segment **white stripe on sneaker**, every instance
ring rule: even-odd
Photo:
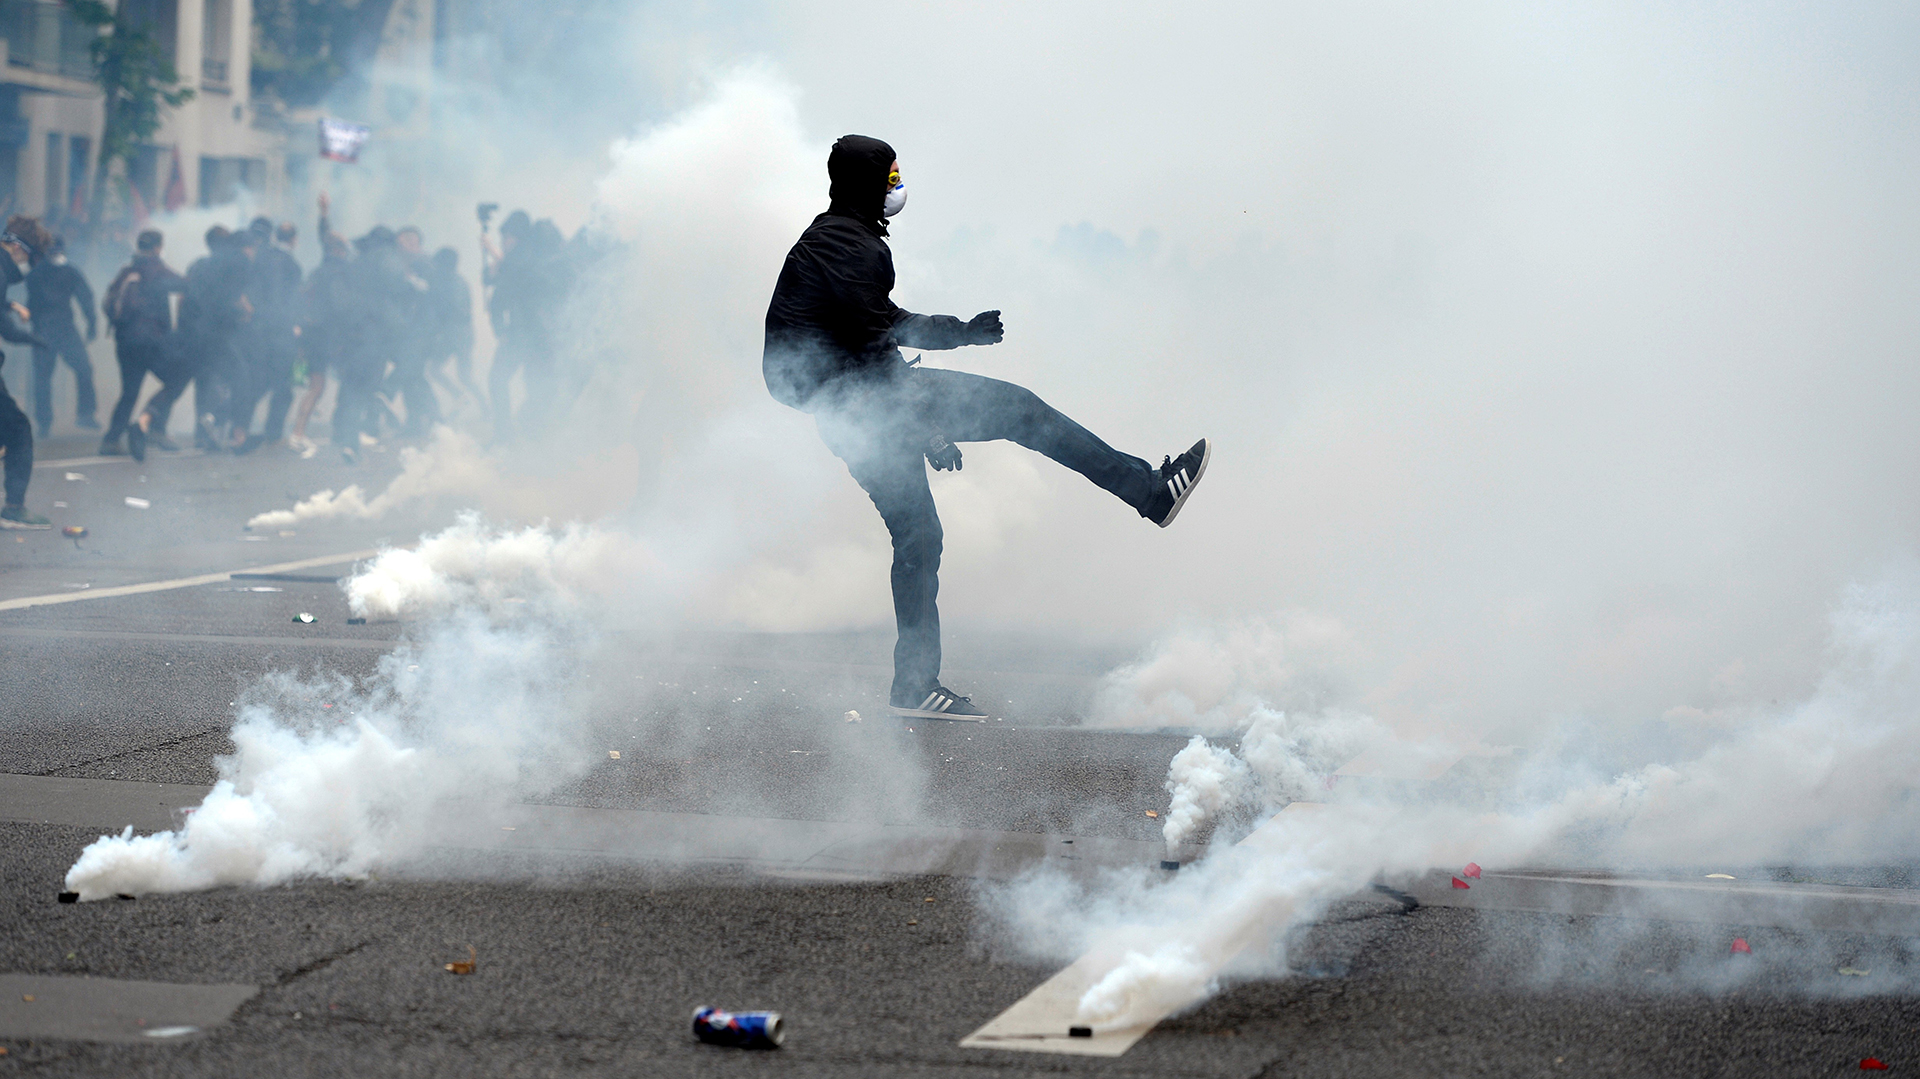
[[[938,691],[928,693],[928,695],[919,706],[920,710],[929,710],[935,701],[939,696]]]

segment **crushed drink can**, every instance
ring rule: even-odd
[[[693,1032],[700,1041],[712,1044],[751,1049],[771,1049],[780,1047],[785,1037],[784,1021],[778,1012],[755,1012],[733,1013],[710,1007],[701,1007],[694,1012]]]

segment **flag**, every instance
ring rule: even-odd
[[[371,135],[367,126],[337,119],[321,118],[319,122],[319,155],[324,158],[345,163],[356,163],[360,151]]]
[[[164,209],[171,214],[177,212],[187,204],[187,192],[182,170],[178,146],[176,144],[172,150],[170,176],[162,200]]]

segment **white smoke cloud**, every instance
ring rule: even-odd
[[[1298,806],[1268,820],[1249,842],[1215,849],[1167,882],[1125,875],[1087,892],[1052,875],[1036,875],[997,895],[996,916],[1022,948],[1057,959],[1088,951],[1117,957],[1112,970],[1084,994],[1078,1018],[1103,1029],[1123,1028],[1202,1000],[1236,963],[1269,975],[1286,970],[1285,935],[1373,879],[1474,861],[1490,868],[1537,866],[1849,865],[1901,863],[1920,853],[1920,731],[1909,720],[1920,700],[1920,568],[1908,566],[1848,592],[1832,619],[1829,669],[1815,692],[1797,705],[1759,709],[1723,727],[1703,750],[1687,758],[1644,760],[1612,775],[1597,770],[1588,746],[1535,746],[1535,759],[1484,796],[1450,795],[1442,786],[1408,797],[1389,787],[1318,784],[1327,759],[1310,747],[1320,736],[1286,728],[1279,712],[1259,712],[1234,755],[1197,737],[1173,759],[1167,784],[1183,821],[1221,812],[1240,798],[1268,810],[1302,797],[1325,805]],[[1371,721],[1346,715],[1329,726],[1324,747],[1367,748],[1421,761],[1459,757],[1449,743],[1387,736]],[[1064,930],[1058,919],[1082,911],[1079,925]]]

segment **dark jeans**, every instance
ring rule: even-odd
[[[943,534],[930,489],[925,458],[930,424],[956,443],[1006,439],[1040,453],[1088,478],[1138,511],[1154,489],[1155,470],[1144,460],[1119,452],[1026,389],[1007,382],[961,372],[898,365],[887,379],[850,391],[815,398],[820,436],[869,496],[889,530],[894,550],[891,577],[898,632],[892,700],[915,704],[938,683],[941,653],[937,592]]]
[[[10,506],[24,506],[25,495],[32,475],[34,455],[33,430],[27,416],[7,391],[4,382],[0,380],[0,447],[4,447],[4,481],[5,503]]]
[[[558,383],[551,348],[538,339],[523,339],[510,336],[503,339],[498,346],[488,374],[488,391],[494,413],[493,439],[497,442],[509,442],[523,429],[538,437],[543,433],[558,394]],[[516,372],[522,372],[525,394],[517,420],[512,407],[511,380]]]
[[[184,391],[185,379],[178,376],[163,356],[166,338],[137,338],[123,335],[116,337],[116,357],[121,379],[121,391],[114,407],[104,441],[110,444],[125,434],[147,374],[152,372],[162,383],[164,394],[168,376],[172,375],[181,383],[180,392]],[[153,429],[154,435],[164,435],[164,427]]]
[[[330,422],[331,440],[335,445],[358,452],[360,433],[375,434],[379,429],[377,409],[381,407],[376,397],[388,362],[382,357],[361,355],[342,358],[335,366],[339,384],[333,416]]]
[[[41,336],[49,343],[45,346],[33,346],[32,353],[34,413],[43,435],[53,423],[52,384],[56,362],[63,362],[73,371],[77,390],[76,418],[89,422],[96,418],[97,405],[92,366],[85,344],[76,329],[68,327],[41,331]]]
[[[404,400],[406,416],[404,425],[405,433],[412,435],[424,434],[441,421],[441,409],[427,377],[427,357],[423,352],[406,356],[397,362],[388,380],[390,395],[396,393]]]
[[[270,399],[263,434],[267,441],[277,441],[282,435],[285,419],[293,398],[292,378],[298,343],[289,330],[285,334],[271,338],[257,336],[249,339],[244,371],[231,404],[230,420],[241,431],[250,431],[253,415],[262,397]]]

